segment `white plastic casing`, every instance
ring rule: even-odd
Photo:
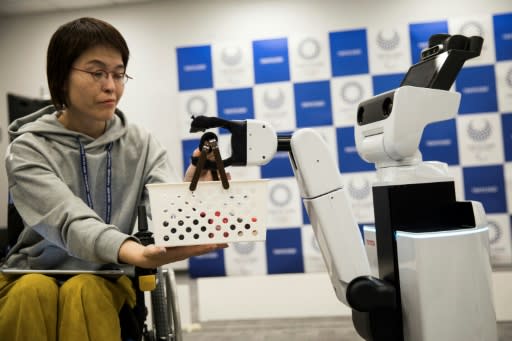
[[[493,304],[491,270],[487,226],[477,228],[425,233],[410,233],[397,231],[396,237],[402,308],[404,341],[437,341],[441,340],[460,341],[497,341],[497,335],[495,310]]]
[[[435,161],[424,161],[414,165],[404,165],[397,167],[386,167],[378,168],[376,173],[377,175],[377,180],[373,185],[373,187],[395,185],[401,185],[425,183],[445,182],[454,181],[453,176],[450,172],[446,163]]]
[[[404,86],[388,92],[391,98],[394,92],[392,111],[386,119],[363,125],[355,124],[355,139],[357,149],[362,158],[371,163],[375,163],[377,168],[395,164],[399,161],[410,158],[417,158],[419,143],[424,129],[427,124],[453,118],[457,113],[461,96],[459,93],[442,90],[408,86]]]
[[[266,122],[257,120],[247,120],[247,165],[264,165],[271,161],[277,150],[277,144],[278,142],[276,133],[272,126]]]
[[[291,141],[291,146],[293,158],[292,163],[301,194],[318,242],[333,286],[338,299],[347,305],[346,290],[347,284],[356,277],[370,275],[370,269],[360,233],[350,203],[344,190],[343,185],[336,162],[331,154],[327,145],[319,133],[311,129],[302,129],[293,134]]]
[[[268,196],[268,180],[231,180],[229,189],[224,189],[218,181],[200,181],[195,191],[189,191],[190,182],[176,183],[147,184],[150,201],[155,245],[169,247],[206,244],[236,242],[264,241],[266,237],[267,209],[266,200]]]
[[[404,341],[436,341],[440,340],[461,341],[497,341],[496,319],[493,301],[487,227],[481,225],[486,218],[475,208],[475,219],[478,225],[474,228],[449,231],[422,233],[396,232],[396,237],[402,308]],[[377,244],[374,226],[364,226],[365,244],[372,270],[372,275],[378,276],[377,254],[376,250]],[[472,202],[478,206],[482,204]]]
[[[318,132],[309,128],[297,130],[293,135],[290,143],[293,156],[292,165],[303,198],[310,198],[323,195],[329,192],[343,187],[343,182],[338,169],[337,163],[332,156],[326,143]]]

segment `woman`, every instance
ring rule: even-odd
[[[168,248],[141,245],[131,235],[138,205],[148,203],[144,185],[151,183],[176,181],[164,150],[150,134],[135,126],[127,123],[126,116],[116,108],[129,78],[126,72],[129,55],[127,44],[119,32],[108,23],[92,18],[80,18],[61,26],[50,39],[47,56],[47,76],[53,105],[13,122],[9,128],[11,136],[15,139],[10,146],[6,159],[9,187],[14,203],[25,223],[25,228],[7,258],[5,266],[27,269],[74,269],[93,270],[115,265],[127,264],[145,268],[152,268],[228,246],[224,244],[217,245]],[[0,276],[0,334],[3,340],[120,340],[120,331],[118,314],[124,304],[135,305],[135,295],[129,279],[125,275],[116,280],[93,275],[80,274],[58,283],[55,278],[39,274],[28,274],[20,277]],[[192,165],[187,171],[185,178],[190,179],[194,169]]]

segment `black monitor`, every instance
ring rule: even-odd
[[[17,119],[27,115],[36,111],[42,108],[51,104],[51,100],[47,99],[32,98],[13,94],[9,93],[7,94],[8,102],[8,119],[9,123]]]
[[[406,85],[436,89],[449,90],[454,82],[465,61],[480,55],[483,42],[483,38],[477,36],[467,37],[460,35],[437,34],[429,37],[429,47],[425,49],[421,52],[421,60],[416,64],[410,67],[400,86]]]
[[[51,100],[45,99],[32,98],[8,93],[7,95],[8,103],[8,123],[12,122],[17,119],[32,113],[51,104]],[[8,212],[8,225],[9,227],[6,232],[4,229],[0,229],[0,260],[7,251],[7,247],[6,242],[9,246],[13,246],[16,242],[18,236],[21,232],[23,228],[23,223],[19,215],[9,197]]]

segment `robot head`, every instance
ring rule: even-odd
[[[422,51],[421,60],[410,68],[403,80],[400,87],[394,90],[383,93],[361,103],[358,108],[355,130],[356,147],[362,158],[371,163],[375,163],[377,168],[389,166],[415,164],[422,160],[418,147],[424,128],[428,124],[453,118],[457,113],[460,100],[460,94],[449,91],[465,61],[480,54],[483,41],[481,37],[468,37],[457,35],[438,34],[433,36],[429,40],[429,47]]]

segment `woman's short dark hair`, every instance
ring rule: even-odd
[[[73,64],[87,49],[100,45],[111,47],[119,51],[126,69],[129,57],[129,50],[126,42],[118,30],[110,24],[104,21],[94,18],[84,17],[72,21],[60,26],[51,38],[48,48],[47,55],[47,78],[52,101],[57,110],[62,110],[67,104],[67,92],[64,88]]]

